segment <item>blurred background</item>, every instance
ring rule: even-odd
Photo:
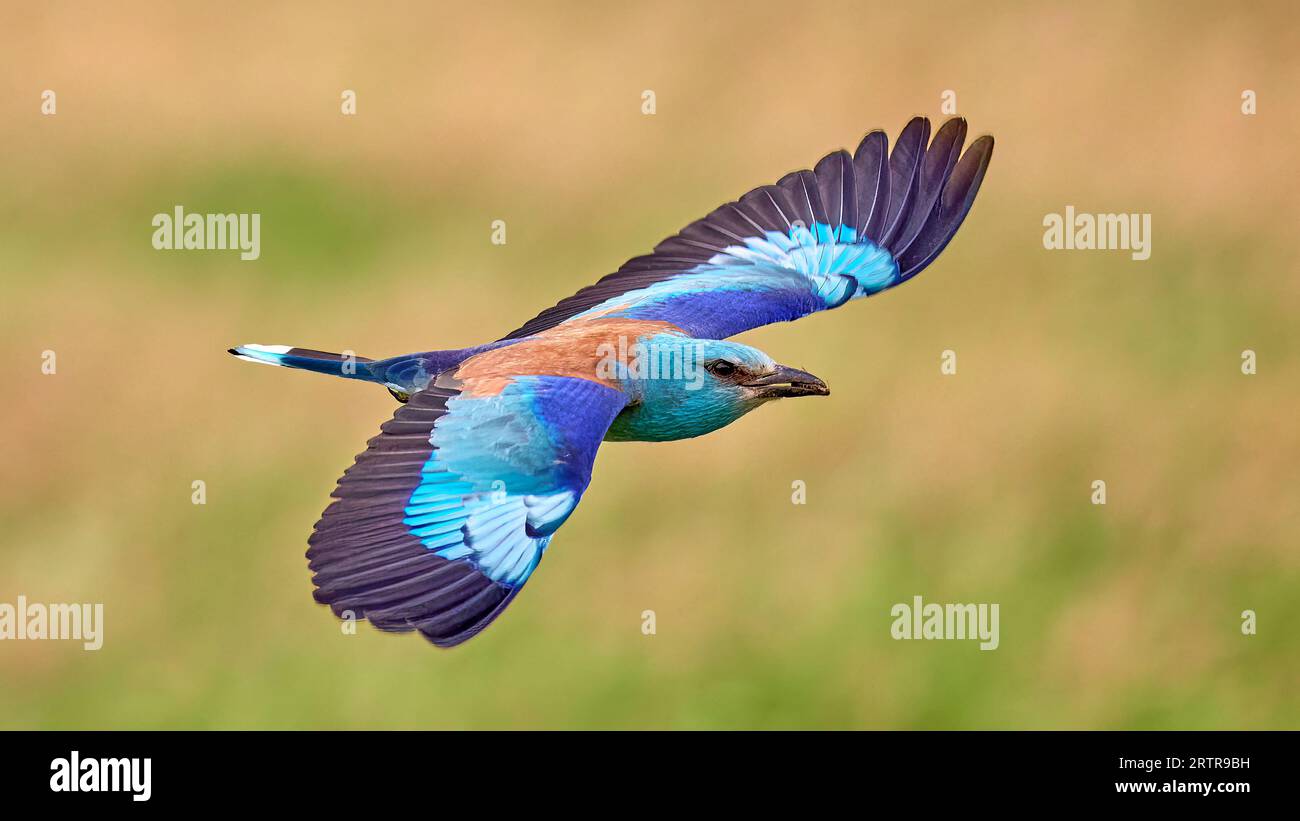
[[[188,5],[7,4],[0,14],[0,342],[6,374],[0,478],[0,602],[103,602],[106,637],[98,653],[69,642],[0,642],[0,728],[1298,728],[1300,544],[1296,242],[1297,24],[1287,4],[822,4],[657,2],[628,4]],[[380,388],[236,362],[224,349],[250,340],[382,356],[489,341],[722,203],[883,127],[893,136],[916,113],[939,122],[946,89],[975,134],[996,134],[998,150],[974,210],[942,258],[913,283],[845,310],[741,337],[828,380],[832,399],[774,405],[700,441],[602,447],[591,488],[518,603],[484,635],[452,652],[362,626],[350,636],[311,598],[305,541],[338,476],[396,406]],[[242,262],[234,251],[154,251],[151,218],[180,204],[189,212],[260,212],[261,259]],[[932,602],[998,602],[1002,645],[890,639],[890,607],[917,594]],[[1070,205],[1082,212],[1151,212],[1153,253],[1044,251],[1042,217]],[[942,350],[958,353],[957,375],[939,374]],[[356,90],[357,115],[340,114],[342,90]],[[57,92],[57,115],[40,114],[42,90]],[[1257,351],[1258,374],[1241,374],[1242,350]],[[1258,635],[1241,634],[1245,609],[1258,613]],[[1108,483],[1107,505],[1090,503],[1095,479]],[[41,374],[42,351],[57,352],[57,374]],[[1241,113],[1243,90],[1257,92],[1257,115]],[[793,481],[806,482],[807,505],[791,504]],[[640,632],[645,609],[657,612],[657,634]],[[504,247],[489,240],[496,219],[508,224]],[[193,481],[206,482],[207,504],[191,504]],[[656,113],[642,114],[644,90],[655,91]]]

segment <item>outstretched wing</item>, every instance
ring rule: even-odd
[[[574,318],[600,315],[669,321],[697,338],[724,338],[761,325],[791,320],[887,289],[909,279],[933,261],[955,233],[971,207],[992,155],[993,137],[981,137],[961,156],[967,128],[964,119],[949,119],[930,142],[930,122],[916,117],[904,128],[891,153],[883,131],[868,133],[852,156],[843,150],[827,155],[813,169],[794,172],[722,206],[659,244],[653,253],[629,260],[618,270],[545,311],[504,338],[509,339],[533,335]]]
[[[554,532],[572,512],[589,482],[596,451],[608,427],[627,401],[621,392],[591,381],[571,377],[531,376],[465,385],[463,390],[430,385],[399,408],[341,479],[310,540],[308,554],[317,599],[343,618],[364,618],[383,631],[417,631],[434,644],[453,647],[477,634],[503,611],[536,568]]]

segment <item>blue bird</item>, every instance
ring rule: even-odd
[[[906,282],[931,263],[950,241],[970,209],[991,160],[993,138],[981,136],[962,154],[967,128],[964,119],[949,119],[930,140],[930,121],[915,117],[902,131],[892,150],[883,131],[870,132],[851,155],[844,149],[730,202],[494,342],[461,349],[417,353],[377,360],[282,346],[243,345],[229,351],[243,359],[382,384],[403,404],[341,478],[308,543],[315,598],[341,617],[363,618],[382,631],[417,632],[437,646],[455,646],[478,634],[508,606],[534,572],[554,535],[572,513],[589,483],[601,441],[666,441],[695,437],[719,429],[773,399],[829,395],[822,380],[727,338],[750,329],[835,308]]]

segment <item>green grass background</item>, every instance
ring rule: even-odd
[[[104,602],[105,646],[92,654],[60,642],[0,642],[0,728],[1255,728],[1300,726],[1297,362],[1296,23],[1284,4],[934,4],[682,4],[578,4],[181,8],[63,4],[7,10],[0,31],[0,288],[5,440],[0,466],[0,600]],[[382,389],[237,363],[223,352],[237,342],[284,343],[382,356],[493,339],[722,202],[883,126],[893,134],[915,113],[937,119],[942,91],[952,88],[974,134],[995,133],[999,147],[974,212],[940,261],[912,284],[850,308],[742,338],[832,384],[831,400],[779,403],[701,441],[603,447],[590,491],[511,610],[483,636],[450,653],[363,626],[351,637],[311,597],[304,542],[337,477],[394,407]],[[1041,218],[1069,204],[1082,211],[1152,213],[1152,257],[1044,251]],[[999,602],[1002,646],[891,640],[889,607],[919,594],[931,602]],[[263,256],[152,250],[150,218],[179,204],[194,212],[260,212]],[[338,114],[343,88],[358,91],[358,116]],[[40,116],[40,91],[58,92],[58,114]],[[942,350],[957,351],[958,375],[939,375]],[[1090,505],[1092,480],[1108,482],[1108,505]],[[1241,90],[1257,91],[1258,115],[1240,113]],[[507,245],[489,243],[493,219],[507,220]],[[1240,374],[1245,348],[1258,351],[1259,374]],[[1258,612],[1258,635],[1241,635],[1244,609]],[[207,505],[189,503],[193,480],[207,482]],[[642,90],[657,92],[657,114],[640,114]],[[640,633],[644,609],[657,611],[657,635]],[[40,374],[45,349],[57,352],[57,375]],[[790,504],[793,481],[807,483],[807,505]]]

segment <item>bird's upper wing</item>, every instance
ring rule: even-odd
[[[435,645],[453,646],[477,634],[502,612],[535,569],[552,535],[575,508],[588,483],[596,451],[609,425],[627,401],[621,392],[590,380],[558,376],[531,376],[486,380],[455,387],[432,386],[411,396],[342,477],[312,536],[308,553],[317,600],[328,605],[342,618],[364,618],[383,631],[418,631]]]
[[[883,131],[868,133],[852,156],[843,150],[827,155],[812,169],[789,173],[776,184],[756,188],[660,243],[651,254],[631,259],[618,270],[545,311],[504,338],[527,337],[577,317],[600,315],[669,321],[699,338],[723,338],[761,325],[791,320],[884,290],[909,279],[935,259],[955,233],[971,207],[992,155],[993,139],[981,136],[961,155],[967,125],[963,119],[948,120],[930,142],[930,122],[916,117],[904,128],[891,153]]]

